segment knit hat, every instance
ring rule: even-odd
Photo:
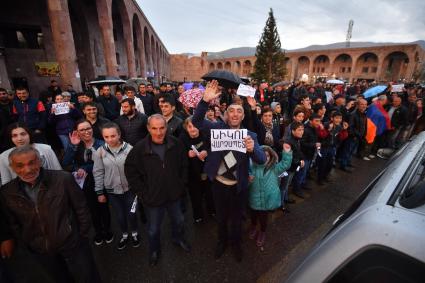
[[[278,102],[272,102],[270,106],[273,111],[275,111],[276,106],[281,104]]]

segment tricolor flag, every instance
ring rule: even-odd
[[[368,143],[372,143],[376,136],[382,135],[386,130],[391,129],[391,121],[388,114],[381,104],[378,102],[372,104],[368,107],[366,112],[367,120],[367,128],[366,139]]]

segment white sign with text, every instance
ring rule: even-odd
[[[58,103],[52,104],[52,108],[55,109],[55,115],[60,115],[69,113],[70,109],[69,108],[69,103],[67,102],[63,102],[65,103]]]
[[[247,137],[247,129],[211,129],[211,151],[221,151],[232,150],[241,152],[246,153],[246,147],[243,139]]]
[[[250,97],[254,97],[256,92],[256,89],[248,85],[240,84],[237,90],[237,92],[236,94],[240,96]]]

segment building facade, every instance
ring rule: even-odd
[[[119,76],[123,78],[138,77],[152,77],[159,81],[170,77],[170,57],[166,48],[147,19],[142,10],[134,0],[15,0],[3,2],[0,11],[0,87],[10,89],[20,85],[27,85],[31,93],[39,93],[47,88],[51,80],[56,80],[62,85],[70,84],[77,90],[81,90],[84,83],[99,76]]]
[[[415,74],[425,61],[425,51],[419,44],[398,44],[394,45],[390,45],[371,47],[347,48],[307,51],[290,51],[286,52],[286,75],[282,80],[294,81],[300,79],[303,74],[307,74],[310,80],[314,81],[319,78],[328,79],[334,78],[341,79],[351,82],[364,79],[371,81],[394,81],[405,80],[409,81],[415,78]],[[183,55],[171,55],[171,78],[176,81],[191,80],[195,81],[200,80],[202,75],[210,71],[217,69],[222,69],[231,71],[243,77],[248,77],[253,71],[256,59],[255,56],[245,57],[238,57],[214,59],[209,59],[205,51],[200,57],[190,57]]]

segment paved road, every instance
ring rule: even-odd
[[[145,226],[142,226],[142,246],[138,248],[129,247],[123,251],[117,251],[114,245],[104,246],[94,248],[96,260],[104,282],[257,282],[283,282],[290,272],[294,269],[313,246],[330,227],[334,219],[345,210],[365,187],[378,173],[385,165],[385,161],[376,159],[368,162],[362,160],[354,159],[355,171],[351,174],[334,169],[332,173],[333,183],[327,186],[317,187],[314,182],[309,181],[313,190],[305,200],[297,199],[297,203],[290,206],[291,213],[283,215],[280,211],[271,215],[264,252],[260,251],[251,240],[244,236],[243,243],[244,257],[242,263],[236,263],[229,249],[220,260],[214,260],[213,254],[216,241],[216,228],[214,219],[208,219],[205,223],[193,225],[190,213],[186,219],[187,227],[187,238],[194,248],[189,255],[173,245],[170,240],[169,221],[165,218],[162,236],[162,257],[157,267],[150,268],[148,264],[148,256]],[[32,267],[31,262],[26,262],[25,268],[14,269],[21,272]]]

